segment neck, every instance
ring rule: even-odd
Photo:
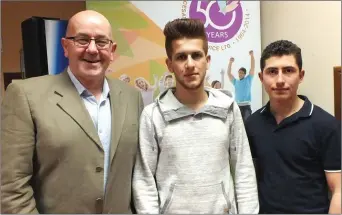
[[[177,98],[179,102],[196,111],[203,107],[206,102],[208,99],[208,95],[206,91],[204,90],[204,86],[202,86],[197,89],[192,90],[184,89],[183,87],[179,87],[177,86],[174,94],[176,98]]]
[[[304,103],[305,102],[301,99],[296,95],[296,96],[286,100],[271,100],[270,98],[270,110],[274,116],[278,124],[284,119],[299,111],[303,105]]]

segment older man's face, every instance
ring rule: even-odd
[[[91,39],[101,40],[106,41],[111,40],[111,29],[109,23],[102,17],[98,16],[95,14],[87,14],[85,13],[71,19],[68,28],[66,37],[75,37],[78,39],[76,40],[62,38],[62,42],[65,55],[69,60],[69,65],[72,72],[78,77],[88,79],[95,77],[104,76],[109,65],[113,59],[113,55],[116,48],[116,44],[111,42],[103,48],[99,48],[100,44],[96,45],[94,40],[90,41],[89,45],[85,46],[81,46],[77,41],[85,41]]]

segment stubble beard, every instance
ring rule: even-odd
[[[196,90],[203,86],[204,81],[205,77],[205,75],[203,75],[203,78],[202,76],[200,81],[197,85],[193,85],[191,86],[187,85],[184,81],[180,80],[175,76],[177,82],[176,85],[179,84],[185,89],[188,90],[192,90],[190,91]]]

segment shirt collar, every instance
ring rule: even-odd
[[[80,96],[85,95],[83,94],[88,94],[92,95],[79,81],[71,71],[69,66],[67,72],[71,80],[78,92]],[[107,79],[105,78],[104,80],[102,92],[102,96],[103,98],[107,98],[109,94],[109,90],[110,91]]]
[[[304,102],[304,103],[300,110],[296,113],[295,114],[299,117],[308,117],[312,115],[313,110],[314,106],[306,96],[302,95],[298,95],[298,97],[305,101]],[[268,102],[260,111],[261,114],[269,115],[269,114],[273,115],[272,114],[270,110],[270,102]]]

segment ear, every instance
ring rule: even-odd
[[[303,80],[305,75],[305,71],[303,69],[299,72],[300,82],[300,84]]]
[[[110,60],[113,61],[114,59],[114,54],[116,50],[117,46],[117,44],[113,42],[112,46],[110,52],[111,50],[111,55]]]
[[[166,58],[165,62],[168,68],[169,72],[174,73],[172,67],[172,60],[171,60],[168,58]]]
[[[207,68],[205,69],[209,70],[211,61],[211,57],[212,56],[208,55],[206,57],[207,64]]]
[[[64,51],[64,55],[67,59],[68,57],[68,47],[69,43],[68,43],[67,39],[63,38],[61,38],[61,43]]]
[[[259,78],[259,79],[261,82],[262,84],[263,80],[263,74],[261,70],[258,74]]]

